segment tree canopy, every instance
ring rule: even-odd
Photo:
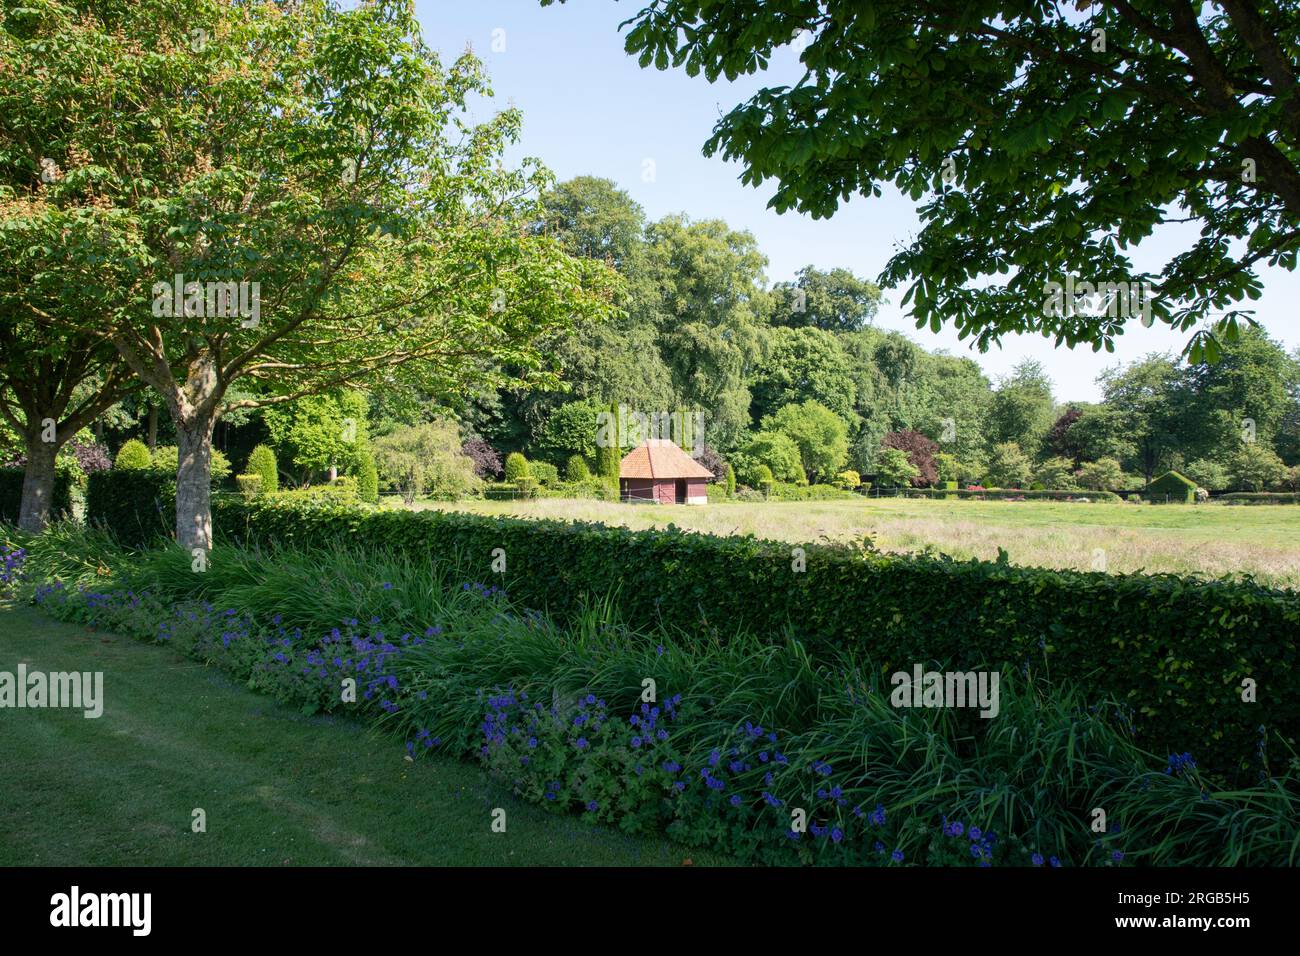
[[[1109,348],[1133,313],[1116,307],[1052,310],[1043,303],[1047,284],[1067,280],[1152,286],[1147,318],[1195,332],[1189,343],[1193,360],[1218,352],[1217,328],[1230,340],[1242,315],[1230,306],[1259,296],[1258,263],[1294,269],[1300,234],[1300,66],[1300,11],[1290,4],[1233,0],[1201,5],[1185,0],[1102,0],[1096,3],[1015,3],[1004,0],[830,0],[797,2],[657,0],[624,22],[627,49],[644,67],[675,68],[716,81],[765,71],[780,48],[797,47],[799,67],[791,82],[767,85],[722,115],[703,151],[743,164],[742,181],[756,186],[775,181],[770,207],[827,217],[854,195],[878,196],[887,182],[917,202],[923,229],[884,269],[882,285],[903,285],[918,327],[951,325],[985,349],[1008,333],[1039,332],[1063,343]],[[1153,272],[1134,267],[1130,249],[1165,224],[1195,222],[1200,233]]]

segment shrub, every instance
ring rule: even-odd
[[[1021,499],[1049,501],[1076,502],[1086,499],[1091,502],[1100,502],[1104,501],[1117,502],[1121,498],[1116,494],[1108,491],[1008,489],[983,488],[973,486],[966,489],[931,489],[917,488],[907,489],[905,496],[915,498],[923,497],[952,499],[1015,500]]]
[[[373,454],[368,448],[360,452],[360,463],[358,467],[357,482],[357,494],[361,501],[375,505],[378,501],[378,478],[377,465]]]
[[[236,481],[238,488],[245,498],[254,498],[263,493],[263,476],[260,474],[251,474],[247,473],[236,476]]]
[[[725,483],[726,495],[729,499],[734,496],[736,491],[736,475],[733,467],[729,462],[725,466]]]
[[[1121,465],[1115,458],[1104,457],[1092,462],[1084,463],[1079,472],[1079,481],[1082,487],[1093,490],[1112,490],[1124,487],[1125,476]]]
[[[261,491],[267,493],[273,493],[279,490],[279,476],[277,460],[273,450],[265,444],[259,444],[252,451],[249,456],[246,470],[246,474],[258,475],[261,479],[260,486]]]
[[[517,479],[515,485],[518,492],[518,497],[526,499],[537,498],[539,495],[540,484],[536,479],[530,476],[525,476]]]
[[[156,447],[151,456],[151,467],[174,476],[177,472],[179,461],[179,454],[177,446],[170,445]],[[210,483],[215,486],[230,476],[232,469],[229,459],[220,451],[214,448],[211,453],[210,470]]]
[[[882,449],[896,449],[906,453],[909,463],[918,471],[912,482],[922,486],[933,486],[940,479],[935,456],[938,451],[938,444],[921,432],[914,430],[904,430],[885,434],[880,445]]]
[[[1053,457],[1043,462],[1035,469],[1033,474],[1036,484],[1040,485],[1042,489],[1059,490],[1073,490],[1081,487],[1074,471],[1073,462],[1068,459],[1060,457]]]
[[[528,476],[535,479],[542,486],[551,487],[558,483],[559,476],[557,467],[549,463],[540,461],[529,462],[529,469]]]
[[[565,475],[566,481],[574,483],[587,481],[592,475],[585,459],[580,455],[571,455],[566,464]]]
[[[790,545],[744,537],[717,537],[670,530],[639,531],[595,525],[446,513],[293,508],[267,497],[251,504],[229,497],[214,503],[222,532],[251,541],[272,540],[294,545],[341,544],[383,548],[415,558],[464,555],[466,574],[482,570],[477,557],[501,546],[512,557],[503,584],[517,603],[566,617],[615,592],[626,620],[653,620],[721,645],[741,631],[778,644],[793,632],[816,654],[859,652],[887,668],[907,668],[914,662],[937,661],[952,669],[981,670],[1011,660],[1121,702],[1142,747],[1157,753],[1182,753],[1188,740],[1204,741],[1206,764],[1234,771],[1253,758],[1261,724],[1294,746],[1300,731],[1300,698],[1286,694],[1265,695],[1243,708],[1237,690],[1244,678],[1267,673],[1271,684],[1284,687],[1300,681],[1300,661],[1291,650],[1300,621],[1300,593],[1271,589],[1250,581],[1208,581],[1171,575],[1116,574],[1027,568],[997,562],[955,561],[937,556],[864,553],[848,546],[807,545],[805,574],[790,575]]]
[[[1274,492],[1236,492],[1222,495],[1213,500],[1230,504],[1300,504],[1300,493]]]
[[[861,483],[861,478],[859,472],[852,470],[841,471],[837,476],[834,484],[836,487],[850,490],[856,489]]]
[[[516,484],[521,479],[530,476],[529,462],[521,452],[511,452],[506,459],[504,469],[504,478],[506,483]]]
[[[151,467],[125,469],[118,467],[109,471],[97,472],[88,477],[86,497],[86,516],[88,524],[106,530],[125,546],[140,547],[153,543],[156,539],[171,537],[175,527],[175,474]]]
[[[887,487],[903,487],[917,479],[920,474],[919,469],[911,463],[905,450],[891,448],[882,450],[877,457],[876,466],[876,477],[881,485]]]
[[[765,487],[767,496],[772,499],[786,501],[843,500],[857,495],[841,487],[824,484],[795,484],[772,482],[766,482]]]
[[[423,425],[401,427],[373,441],[374,462],[386,485],[399,491],[408,505],[422,495],[449,500],[478,492],[481,482],[476,476],[474,462],[462,453],[462,444],[458,426],[454,421],[440,419]]]
[[[0,522],[16,524],[20,515],[22,491],[25,475],[24,468],[0,468]],[[73,472],[67,468],[58,468],[56,471],[50,513],[51,520],[58,520],[72,515],[72,486],[74,482]]]
[[[266,498],[286,505],[306,505],[312,507],[355,504],[359,503],[357,481],[349,476],[341,476],[330,483],[303,487],[295,489],[281,491]]]
[[[124,443],[119,450],[114,462],[114,468],[126,470],[137,470],[150,468],[153,463],[149,449],[144,442],[133,438]]]
[[[1032,462],[1016,442],[1007,442],[994,445],[987,467],[986,479],[989,484],[1000,487],[1019,488],[1029,481],[1032,471]]]
[[[1196,484],[1177,472],[1169,471],[1153,480],[1146,488],[1144,496],[1150,501],[1160,503],[1190,504],[1195,502]]]
[[[1249,491],[1259,492],[1282,482],[1287,476],[1287,467],[1275,452],[1260,442],[1248,442],[1243,444],[1228,462],[1228,471],[1236,485]]]

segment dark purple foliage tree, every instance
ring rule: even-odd
[[[711,471],[715,481],[725,481],[727,463],[717,451],[712,446],[705,444],[697,458],[698,463]]]
[[[1076,469],[1081,466],[1084,447],[1079,437],[1070,435],[1072,427],[1082,416],[1082,410],[1072,405],[1053,424],[1045,437],[1044,442],[1050,456],[1062,457],[1072,460]]]
[[[897,449],[906,453],[911,464],[919,470],[919,475],[913,480],[913,484],[918,487],[934,486],[938,480],[938,471],[934,456],[939,450],[938,444],[922,433],[914,430],[904,430],[887,433],[883,438],[881,444],[882,449]]]
[[[490,480],[499,478],[503,471],[502,461],[498,453],[484,439],[476,437],[466,440],[462,447],[462,453],[472,459],[476,475],[481,479]]]

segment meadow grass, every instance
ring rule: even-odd
[[[1092,570],[1104,559],[1104,570],[1115,572],[1170,572],[1213,577],[1250,574],[1265,584],[1300,587],[1300,507],[1203,505],[1186,506],[1095,503],[964,501],[866,497],[849,500],[794,502],[738,502],[712,499],[706,506],[663,506],[548,498],[520,501],[417,502],[414,508],[469,511],[481,514],[591,521],[639,529],[668,526],[723,535],[742,534],[796,543],[871,539],[879,550],[913,553],[930,548],[959,559],[996,559],[1001,548],[1015,565]]]
[[[105,673],[105,712],[98,720],[71,710],[6,710],[0,740],[0,762],[10,770],[0,796],[0,865],[86,866],[91,865],[572,865],[605,866],[725,864],[728,858],[707,851],[689,850],[661,838],[634,837],[533,806],[512,796],[508,787],[474,765],[439,754],[409,763],[400,742],[370,733],[357,721],[335,716],[308,716],[235,683],[220,671],[177,657],[170,649],[50,620],[32,608],[0,603],[0,670],[14,671],[19,661],[41,671],[96,670]],[[507,810],[506,833],[491,832],[491,812],[496,806]],[[206,811],[207,833],[191,833],[192,809]]]

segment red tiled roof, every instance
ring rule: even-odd
[[[619,478],[649,479],[664,478],[713,478],[712,472],[687,455],[677,444],[667,439],[648,439],[621,460]]]

